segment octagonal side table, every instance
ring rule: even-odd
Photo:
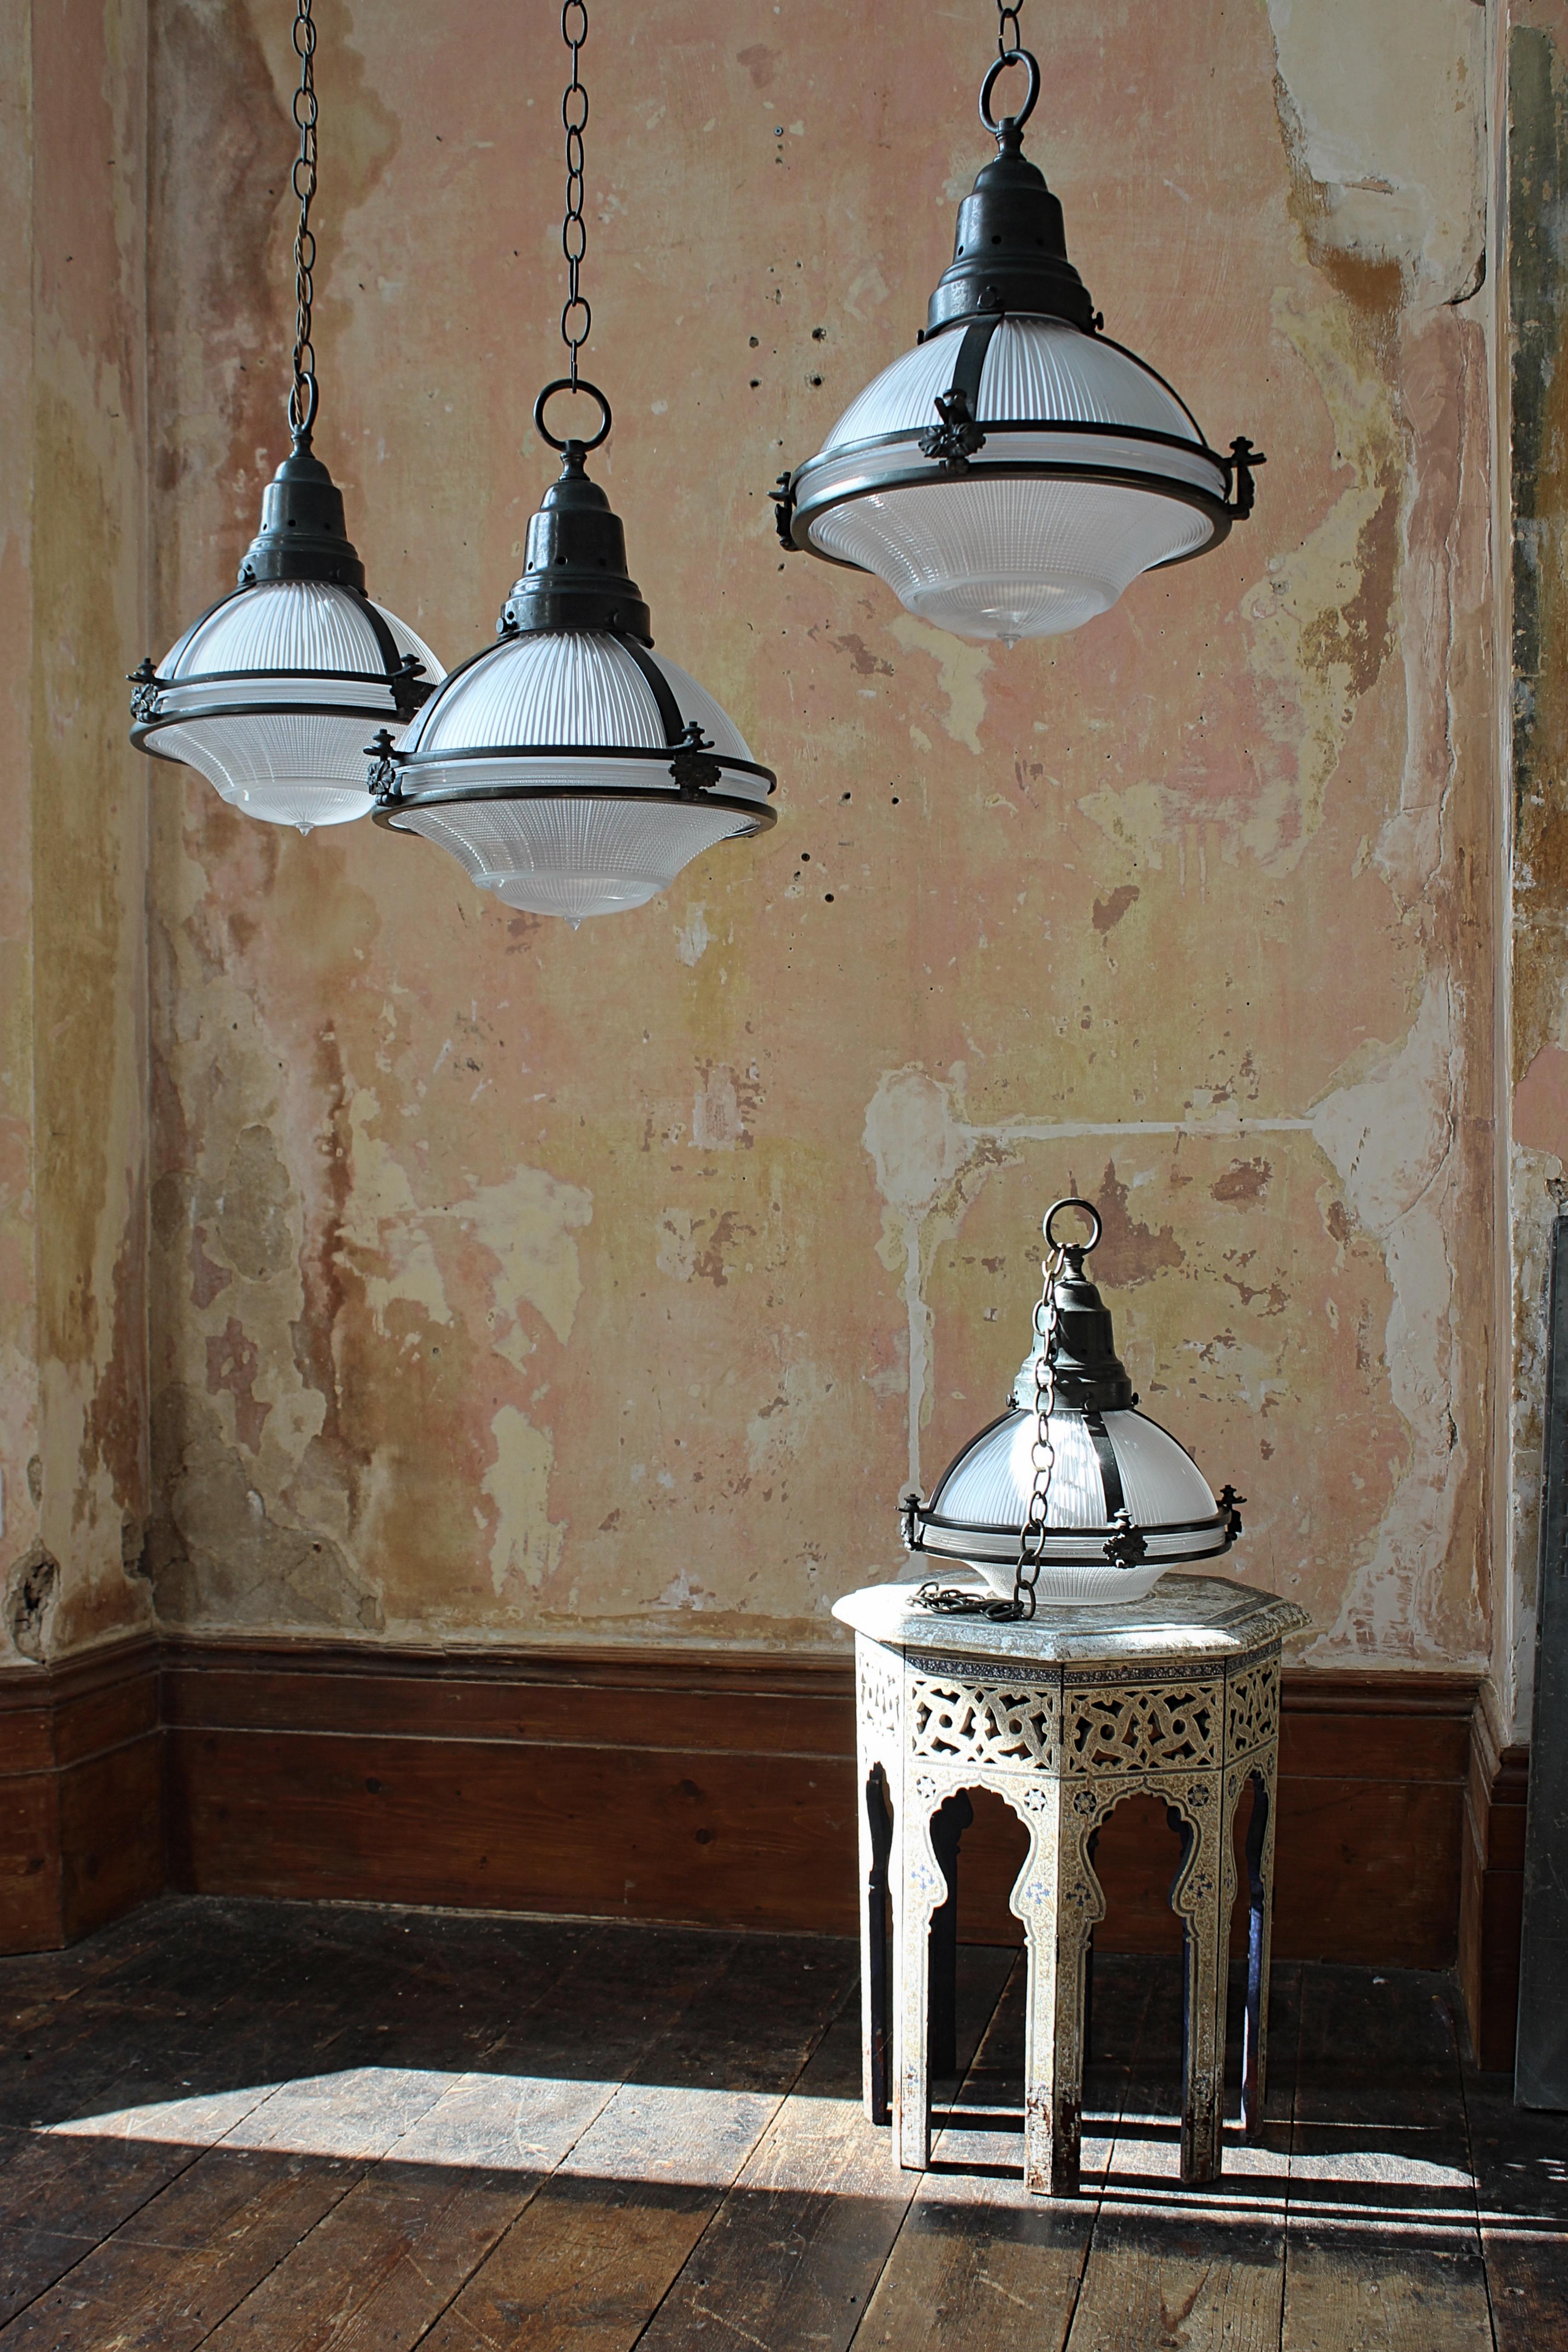
[[[1281,1640],[1310,1621],[1296,1605],[1221,1577],[1167,1574],[1143,1600],[1122,1608],[1049,1608],[1026,1624],[923,1611],[909,1584],[869,1587],[836,1603],[835,1615],[856,1630],[865,2094],[872,2121],[891,2122],[901,2165],[922,2171],[929,2164],[931,2056],[952,2043],[958,1847],[973,1788],[994,1790],[1020,1818],[1031,1843],[1010,1902],[1025,1930],[1027,1976],[1025,2185],[1035,2193],[1075,2194],[1079,2186],[1086,1976],[1093,1927],[1106,1913],[1092,1859],[1100,1827],[1125,1797],[1144,1791],[1163,1800],[1184,1843],[1171,1903],[1184,1925],[1183,2181],[1215,2179],[1220,2169],[1230,1921],[1237,1886],[1233,1832],[1243,1791],[1257,1785],[1247,1847],[1249,1920],[1242,2121],[1250,2134],[1259,2127],[1264,2091]]]

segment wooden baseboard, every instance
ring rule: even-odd
[[[855,1929],[856,1802],[851,1667],[847,1660],[626,1651],[402,1654],[368,1643],[185,1641],[169,1647],[163,1668],[171,1884],[192,1891],[415,1903],[847,1934]],[[1292,1673],[1285,1677],[1274,1948],[1282,1956],[1440,1968],[1457,1958],[1465,1790],[1478,1683],[1472,1675]],[[1173,1853],[1162,1814],[1147,1806],[1122,1808],[1100,1842],[1108,1948],[1155,1949],[1175,1933],[1165,1900]],[[980,1941],[1018,1934],[1005,1900],[1016,1870],[1015,1823],[984,1809],[964,1843],[963,1931]]]
[[[55,1665],[20,1668],[0,1675],[0,1953],[59,1948],[160,1891],[164,1884],[162,1793],[162,1737],[158,1708],[159,1648],[154,1637],[142,1634]]]
[[[656,1651],[413,1652],[333,1639],[177,1638],[128,1642],[63,1665],[0,1675],[0,1950],[44,1948],[68,1942],[159,1889],[411,1904],[847,1934],[855,1929],[856,1791],[852,1676],[848,1659]],[[1442,1968],[1460,1958],[1487,2063],[1513,2029],[1502,2005],[1516,1952],[1523,1766],[1489,1748],[1473,1675],[1296,1672],[1284,1676],[1274,1947],[1280,1956]],[[1166,1895],[1175,1850],[1159,1807],[1133,1800],[1102,1833],[1098,1864],[1109,1900],[1104,1947],[1144,1951],[1174,1943]],[[1006,1898],[1018,1864],[1016,1821],[983,1803],[963,1847],[963,1932],[977,1941],[1017,1937]]]
[[[1478,2064],[1489,2070],[1512,2072],[1517,2031],[1529,1748],[1502,1743],[1489,1691],[1482,1691],[1473,1714],[1464,1807],[1459,1910],[1459,1981]]]
[[[173,1884],[195,1890],[373,1900],[849,1933],[855,1871],[854,1727],[849,1669],[846,1662],[610,1651],[467,1655],[394,1653],[359,1644],[184,1643],[163,1671]]]

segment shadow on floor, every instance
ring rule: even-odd
[[[1568,2119],[1521,2115],[1500,2079],[1466,2072],[1445,1979],[1299,1966],[1276,1970],[1266,2127],[1254,2144],[1229,2131],[1222,2181],[1184,2191],[1178,2179],[1180,1972],[1167,1958],[1100,1961],[1079,2198],[1041,2201],[1021,2189],[1024,1976],[1011,1949],[961,1952],[959,2077],[939,2086],[931,2170],[905,2174],[860,2112],[857,1953],[843,1941],[181,1898],[156,1904],[69,1953],[0,1962],[0,2352],[227,2347],[647,2346],[1042,2347],[1096,2352],[1157,2345],[1534,2349],[1568,2339]]]

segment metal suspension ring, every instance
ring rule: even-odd
[[[1041,78],[1038,63],[1032,52],[1022,48],[1013,48],[999,56],[991,65],[983,82],[979,100],[980,119],[987,131],[999,138],[1005,121],[1010,121],[1020,132],[1033,114],[1040,92]],[[1024,64],[1028,74],[1028,89],[1023,106],[1010,116],[998,121],[993,118],[990,109],[992,94],[997,80],[1003,72],[1016,63]]]
[[[1102,1221],[1098,1211],[1091,1202],[1078,1196],[1065,1196],[1054,1203],[1043,1222],[1043,1233],[1048,1248],[1055,1251],[1066,1246],[1057,1241],[1052,1230],[1055,1220],[1065,1210],[1078,1210],[1090,1220],[1093,1229],[1091,1239],[1081,1245],[1085,1256],[1098,1246],[1103,1232]]]
[[[538,396],[533,410],[533,424],[542,439],[556,452],[565,452],[569,441],[556,437],[549,431],[543,420],[546,404],[557,393],[565,392],[588,396],[597,404],[602,420],[599,429],[591,438],[579,440],[578,445],[585,454],[595,450],[606,439],[612,425],[612,411],[607,398],[598,387],[588,381],[573,375],[557,378],[546,384]]]

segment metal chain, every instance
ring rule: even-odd
[[[976,1595],[931,1580],[920,1585],[915,1595],[917,1605],[945,1615],[984,1615],[994,1622],[1027,1622],[1036,1615],[1036,1594],[1048,1529],[1049,1499],[1055,1463],[1051,1429],[1055,1401],[1054,1349],[1058,1328],[1057,1283],[1067,1259],[1065,1246],[1052,1244],[1042,1265],[1043,1286],[1032,1326],[1040,1347],[1034,1364],[1036,1429],[1031,1447],[1032,1487],[1020,1533],[1013,1594],[1009,1600]],[[918,1506],[918,1492],[910,1490]]]
[[[1057,1282],[1066,1260],[1063,1247],[1054,1246],[1042,1265],[1043,1290],[1034,1314],[1034,1329],[1040,1347],[1034,1364],[1036,1433],[1031,1446],[1032,1488],[1021,1532],[1015,1579],[1014,1607],[1018,1618],[1032,1619],[1036,1610],[1036,1593],[1048,1528],[1048,1507],[1055,1460],[1051,1426],[1055,1400],[1054,1349],[1057,1333]]]
[[[300,135],[300,147],[292,170],[292,185],[300,208],[294,247],[297,312],[293,358],[293,380],[289,401],[289,422],[295,439],[308,439],[315,418],[318,394],[311,335],[315,239],[310,226],[310,213],[317,184],[317,107],[313,64],[317,33],[311,15],[312,0],[297,0],[292,42],[301,63],[300,83],[293,102],[293,117]]]
[[[1003,5],[1003,0],[997,0],[998,15],[998,57],[1005,60],[1018,51],[1022,46],[1018,7]]]
[[[568,297],[561,316],[561,333],[569,354],[569,384],[574,394],[578,387],[578,354],[591,330],[592,310],[579,290],[579,269],[585,252],[586,235],[584,215],[584,133],[589,111],[587,92],[580,76],[580,54],[589,33],[585,0],[566,0],[562,11],[562,36],[572,56],[572,77],[563,97],[562,118],[565,134],[566,193],[561,243],[568,268]]]

